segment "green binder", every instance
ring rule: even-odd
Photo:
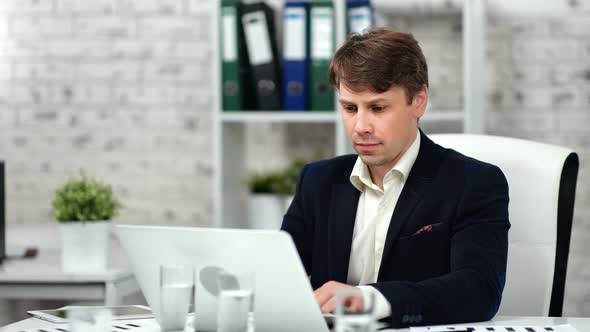
[[[244,33],[241,24],[241,5],[239,1],[223,0],[221,4],[220,43],[222,69],[221,78],[222,105],[223,111],[236,111],[254,109],[254,104],[252,86],[249,64],[245,47]]]
[[[329,64],[334,52],[335,40],[335,24],[333,3],[330,1],[314,1],[310,3],[310,61],[310,111],[334,111],[334,91],[328,81],[328,70]]]

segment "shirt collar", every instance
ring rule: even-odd
[[[394,172],[400,173],[402,177],[402,182],[405,182],[417,158],[419,151],[421,138],[419,129],[417,130],[416,137],[414,141],[409,148],[392,168],[392,169],[385,174],[384,183],[390,182]],[[365,187],[377,188],[377,186],[372,182],[368,167],[358,156],[350,176],[350,181],[355,188],[363,193]]]

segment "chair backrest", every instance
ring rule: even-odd
[[[437,134],[428,136],[436,143],[469,156],[498,166],[506,176],[509,187],[509,216],[512,227],[509,232],[509,242],[506,284],[498,314],[505,315],[532,316],[561,316],[562,310],[574,204],[575,192],[579,162],[577,154],[567,148],[519,139],[494,136],[463,134]]]

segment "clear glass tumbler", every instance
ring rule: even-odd
[[[218,298],[217,323],[217,332],[254,332],[255,328],[254,307],[255,277],[253,273],[247,273],[233,274],[226,271],[221,271],[217,277],[217,283],[219,291]]]
[[[192,302],[192,297],[194,293],[194,270],[192,266],[178,265],[160,265],[160,306],[161,316],[160,327],[163,332],[173,332],[184,331],[186,326],[189,307]]]
[[[334,296],[335,304],[335,332],[372,332],[376,331],[375,307],[375,294],[371,292],[365,295],[357,288],[337,289]]]

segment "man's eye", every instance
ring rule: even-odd
[[[347,105],[343,106],[343,109],[348,112],[356,112],[357,109],[356,106],[350,105]]]
[[[385,106],[373,106],[373,111],[378,112],[383,112],[385,110]]]

